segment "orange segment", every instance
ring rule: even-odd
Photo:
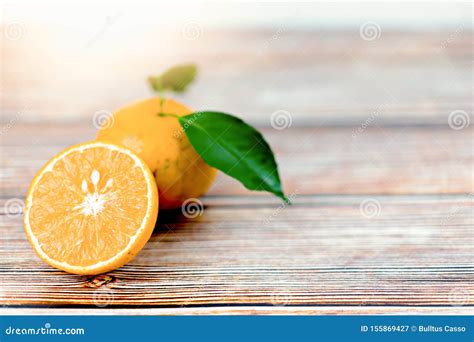
[[[96,274],[106,272],[121,266],[132,259],[142,248],[151,235],[157,218],[158,206],[158,198],[156,184],[153,176],[144,162],[137,156],[128,150],[114,145],[98,142],[90,142],[71,147],[62,152],[47,163],[34,178],[27,197],[25,208],[25,229],[31,243],[39,256],[50,265],[71,273],[84,274]]]

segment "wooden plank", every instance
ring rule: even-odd
[[[13,122],[1,134],[0,183],[0,302],[3,306],[79,307],[105,307],[115,313],[123,306],[134,308],[140,313],[182,314],[243,313],[253,314],[284,313],[384,313],[409,312],[413,306],[415,313],[432,312],[463,313],[473,304],[474,242],[472,183],[473,158],[471,126],[458,131],[442,126],[372,126],[353,136],[355,127],[294,127],[281,131],[265,128],[264,133],[276,151],[285,185],[295,204],[285,208],[271,196],[245,191],[241,185],[221,175],[207,197],[202,199],[205,206],[203,214],[193,219],[185,219],[178,211],[160,215],[160,222],[148,244],[133,262],[109,274],[91,277],[69,275],[47,266],[35,256],[23,232],[21,211],[16,214],[8,211],[6,204],[13,198],[23,199],[30,181],[37,169],[50,157],[68,145],[93,138],[95,128],[89,123],[54,125]]]
[[[282,131],[267,128],[263,129],[264,134],[276,152],[285,188],[288,193],[297,195],[314,194],[465,194],[474,192],[473,180],[474,154],[472,139],[474,132],[474,124],[462,130],[454,130],[444,126],[432,126],[410,127],[399,126],[387,127],[378,126],[368,127],[359,132],[358,127],[292,127]],[[39,168],[50,158],[66,146],[94,138],[95,130],[92,123],[82,122],[74,124],[53,125],[41,124],[31,125],[18,123],[14,124],[0,138],[2,142],[0,164],[1,195],[6,198],[20,196],[25,196],[29,183]],[[232,179],[221,174],[210,191],[211,195],[236,195],[267,196],[260,193],[252,193]]]
[[[303,306],[271,306],[267,307],[259,306],[224,306],[222,307],[194,307],[170,308],[99,308],[0,308],[0,315],[138,315],[142,316],[147,315],[471,315],[473,311],[473,307],[458,307],[454,306],[450,307],[411,307],[395,306],[391,307],[383,306],[376,307],[372,306],[330,306],[332,307],[318,306],[305,307]]]
[[[21,215],[2,215],[0,258],[0,302],[5,305],[85,305],[174,307],[204,305],[374,305],[419,306],[436,305],[445,306],[474,304],[473,281],[474,267],[472,209],[472,198],[465,196],[296,196],[294,206],[283,208],[271,203],[242,204],[242,198],[231,205],[233,198],[228,198],[227,203],[207,205],[202,215],[190,221],[177,213],[161,216],[159,226],[142,252],[129,264],[106,275],[91,277],[69,275],[47,266],[35,256],[23,232]],[[375,213],[367,209],[367,198],[375,209]]]
[[[197,41],[183,41],[180,26],[167,33],[163,27],[134,26],[140,33],[108,41],[113,35],[101,37],[103,44],[97,44],[89,48],[81,48],[88,40],[76,41],[76,49],[57,48],[69,44],[77,32],[68,31],[69,27],[51,28],[25,23],[27,34],[19,41],[3,41],[2,68],[2,116],[5,121],[20,116],[26,120],[71,120],[91,117],[93,113],[102,110],[112,111],[126,103],[150,96],[145,81],[147,77],[181,61],[195,61],[200,67],[200,75],[196,83],[181,99],[195,109],[218,109],[234,113],[254,123],[268,125],[273,112],[283,109],[291,113],[294,124],[349,123],[359,125],[372,115],[375,122],[434,123],[447,124],[449,114],[456,109],[472,113],[472,30],[468,29],[469,23],[461,21],[459,27],[443,29],[435,32],[394,31],[383,26],[383,34],[375,41],[367,41],[361,38],[358,27],[337,31],[325,28],[301,29],[287,26],[280,22],[265,29],[231,30],[205,29],[205,33]],[[45,48],[32,54],[31,47],[39,45]],[[26,68],[30,65],[42,65],[42,68]],[[51,60],[50,52],[54,50],[55,59]],[[119,19],[127,21],[126,15]]]

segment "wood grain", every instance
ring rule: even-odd
[[[472,314],[472,307],[466,306],[436,307],[422,307],[408,306],[410,307],[396,306],[391,307],[383,306],[273,306],[223,306],[219,307],[198,307],[164,308],[81,308],[0,308],[0,315],[138,315],[142,316],[147,315],[408,315],[468,315]]]
[[[302,314],[451,313],[465,313],[474,302],[474,238],[472,184],[472,150],[470,130],[456,131],[447,128],[407,127],[368,128],[354,143],[349,127],[300,128],[281,131],[264,129],[265,134],[276,149],[288,191],[292,194],[294,205],[285,207],[270,196],[246,192],[224,176],[203,200],[205,208],[201,216],[188,220],[178,212],[161,214],[158,225],[151,239],[136,259],[129,264],[106,275],[90,277],[70,275],[47,266],[36,257],[23,232],[21,213],[9,213],[6,205],[12,196],[22,199],[31,178],[37,168],[53,154],[77,140],[87,140],[94,130],[87,123],[74,125],[74,130],[65,131],[64,126],[16,125],[2,137],[2,194],[0,198],[0,303],[7,307],[32,307],[64,308],[106,307],[106,312],[119,313],[122,307],[137,308],[136,314]],[[387,146],[380,142],[387,134],[393,138]],[[361,155],[376,156],[371,163]],[[34,133],[36,141],[28,142]]]
[[[376,123],[421,124],[430,123],[447,124],[449,114],[456,109],[472,113],[472,46],[473,34],[468,16],[457,28],[447,28],[429,32],[407,30],[395,31],[383,26],[381,37],[373,42],[361,38],[358,26],[339,31],[324,27],[309,29],[290,27],[279,21],[261,29],[219,30],[206,27],[203,35],[195,41],[184,41],[178,22],[171,32],[165,32],[162,25],[134,24],[134,34],[113,38],[114,27],[93,46],[87,47],[89,37],[78,38],[73,26],[56,26],[51,22],[43,27],[24,22],[27,33],[20,41],[2,41],[2,90],[0,97],[3,117],[7,122],[19,116],[26,120],[49,120],[53,122],[89,118],[94,113],[101,110],[113,111],[127,103],[151,96],[144,80],[149,74],[158,73],[176,63],[192,61],[198,64],[201,71],[197,81],[181,99],[194,109],[217,109],[236,114],[253,123],[269,125],[272,113],[278,110],[285,110],[291,113],[294,125],[340,123],[360,125],[369,118]],[[119,25],[127,25],[128,15],[119,18]],[[44,46],[32,54],[30,46]],[[341,11],[348,10],[341,4]]]
[[[358,127],[347,126],[291,127],[282,131],[268,128],[262,130],[270,145],[275,149],[285,189],[290,194],[310,195],[315,194],[466,194],[474,192],[473,182],[474,156],[472,139],[474,132],[472,125],[462,130],[454,130],[446,126],[376,126],[364,128],[359,134]],[[24,124],[15,122],[0,138],[2,157],[0,161],[1,170],[2,196],[7,198],[26,195],[27,188],[36,171],[50,158],[66,146],[95,138],[95,129],[92,123],[83,122],[66,124]],[[221,174],[209,194],[226,196],[239,195],[269,197],[260,193],[253,193],[245,189],[236,181]]]
[[[457,196],[449,199],[425,198],[401,198],[397,196],[388,198],[378,197],[371,198],[380,204],[380,214],[370,219],[361,215],[359,206],[364,197],[304,198],[294,200],[296,205],[278,211],[274,205],[262,204],[250,208],[243,205],[209,205],[198,219],[185,220],[181,217],[162,219],[159,227],[145,248],[133,262],[105,276],[93,277],[73,276],[50,268],[37,259],[27,242],[21,227],[21,217],[7,218],[5,223],[1,257],[3,301],[11,305],[94,305],[103,300],[109,305],[127,305],[176,306],[230,304],[301,305],[439,305],[472,304],[471,292],[474,268],[472,264],[472,205],[467,198]]]

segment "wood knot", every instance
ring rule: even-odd
[[[113,276],[109,275],[99,275],[88,278],[88,279],[84,285],[86,287],[93,288],[97,288],[112,282],[116,280],[117,279]]]

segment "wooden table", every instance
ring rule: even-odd
[[[374,40],[362,39],[359,30],[299,29],[276,21],[272,27],[252,30],[215,30],[204,25],[203,35],[194,41],[183,40],[181,27],[163,34],[161,25],[143,24],[147,32],[118,36],[121,24],[128,20],[125,14],[90,44],[90,36],[77,38],[66,28],[36,27],[27,22],[23,39],[4,41],[2,53],[0,156],[0,313],[249,314],[471,314],[474,301],[473,149],[472,86],[472,31],[468,12],[457,28],[394,31],[381,24],[381,36]],[[109,110],[150,95],[143,79],[179,61],[195,61],[200,67],[199,79],[181,99],[195,108],[220,109],[235,113],[259,126],[275,150],[286,192],[293,198],[294,206],[284,207],[270,195],[247,191],[239,183],[221,174],[205,198],[203,215],[187,220],[178,212],[159,215],[159,224],[144,250],[129,264],[105,275],[90,277],[70,275],[47,266],[36,257],[23,232],[22,213],[13,211],[24,199],[30,181],[41,165],[66,146],[94,138],[95,130],[89,118],[99,110]],[[280,131],[269,127],[271,112],[288,109],[294,124]],[[454,130],[448,125],[450,113],[461,110],[471,115],[471,124]]]
[[[2,314],[36,313],[155,314],[469,314],[474,303],[473,198],[473,125],[457,131],[446,125],[371,125],[355,135],[356,126],[334,125],[300,127],[296,125],[283,130],[263,128],[263,133],[275,149],[286,191],[293,199],[294,205],[285,207],[270,195],[248,192],[237,182],[221,174],[207,196],[202,199],[205,207],[202,215],[188,220],[178,212],[161,214],[153,236],[137,258],[127,265],[107,274],[90,277],[66,274],[46,265],[35,255],[24,234],[21,213],[12,209],[12,199],[24,200],[27,188],[34,174],[45,161],[66,146],[93,138],[95,130],[89,121],[75,124],[33,124],[15,123],[9,126],[2,139],[0,217],[0,301]]]

